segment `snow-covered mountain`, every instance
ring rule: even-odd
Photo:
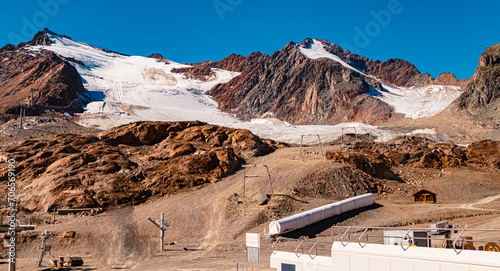
[[[143,120],[170,121],[199,120],[212,123],[231,123],[237,120],[228,114],[219,112],[217,103],[209,96],[204,93],[217,84],[226,82],[238,75],[238,73],[213,68],[213,75],[205,81],[187,78],[181,73],[173,73],[172,70],[176,68],[183,68],[191,66],[169,61],[165,63],[152,58],[137,56],[127,56],[98,48],[87,44],[74,41],[66,37],[51,33],[47,33],[51,44],[31,46],[28,50],[35,51],[47,50],[51,51],[69,60],[76,68],[82,77],[86,91],[84,95],[90,100],[81,119],[83,124],[107,128],[130,122]]]
[[[355,127],[358,133],[372,133],[382,141],[390,139],[398,134],[369,125],[360,123],[361,118],[345,119],[345,121],[337,121],[335,125],[291,125],[283,118],[269,111],[265,114],[251,115],[251,121],[242,121],[237,119],[231,110],[221,111],[222,105],[217,103],[207,92],[221,86],[232,88],[231,84],[245,80],[240,70],[221,69],[225,65],[212,62],[204,63],[210,65],[210,75],[203,79],[191,77],[184,73],[174,71],[193,68],[193,66],[139,56],[128,56],[72,40],[65,36],[47,32],[47,38],[51,44],[27,45],[24,49],[34,53],[50,51],[55,53],[71,63],[82,77],[85,90],[81,97],[89,102],[79,120],[82,125],[97,127],[105,129],[127,123],[141,120],[172,121],[198,120],[236,128],[245,128],[262,137],[294,143],[298,143],[302,134],[320,134],[323,140],[328,141],[336,138],[346,131],[353,131]],[[370,102],[371,110],[375,112],[379,109],[378,105],[411,118],[416,118],[435,115],[440,112],[460,95],[460,88],[456,86],[431,85],[422,87],[410,87],[396,86],[352,66],[338,56],[327,51],[321,40],[313,40],[309,46],[302,46],[298,44],[288,44],[307,59],[332,61],[352,71],[348,76],[352,79],[358,74],[380,84],[381,90],[371,85],[367,89],[363,82],[359,91],[368,97],[374,97]],[[266,103],[267,96],[258,93],[257,103]],[[436,134],[434,130],[419,130],[414,133]],[[316,143],[315,137],[305,139],[304,143]],[[261,55],[264,62],[275,56]],[[353,108],[359,114],[364,108]],[[311,105],[318,106],[317,102],[310,100]],[[333,106],[341,107],[332,100]],[[363,103],[367,98],[363,98],[359,103]],[[380,100],[379,104],[373,100]]]

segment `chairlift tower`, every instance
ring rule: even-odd
[[[273,195],[273,191],[272,182],[270,177],[269,170],[267,165],[243,165],[244,174],[243,183],[243,197],[245,197],[245,191],[246,179],[249,178],[267,177],[269,182],[271,194],[272,197]],[[254,168],[256,167],[263,167],[266,169],[266,173],[268,174],[262,175],[247,175],[246,170],[248,168]]]
[[[305,136],[317,136],[319,144],[320,150],[321,155],[323,156],[322,144],[321,142],[320,135],[318,134],[310,134],[308,135],[301,135],[300,148],[299,157],[302,157],[303,144],[303,140]]]
[[[46,229],[42,235],[42,242],[39,248],[40,252],[39,258],[37,262],[37,267],[41,267],[41,265],[43,261],[43,259],[46,253],[51,251],[51,245],[47,245],[46,242],[54,233],[52,232],[48,232]]]

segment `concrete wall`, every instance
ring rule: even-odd
[[[458,256],[453,249],[423,248],[425,247],[411,247],[405,252],[400,246],[390,245],[368,244],[362,249],[358,243],[349,243],[346,247],[342,246],[340,242],[335,242],[332,247],[332,270],[335,271],[487,271],[500,270],[500,252],[476,251],[464,250]]]
[[[479,251],[463,250],[458,256],[453,249],[445,249],[418,247],[411,247],[404,251],[401,246],[373,244],[368,244],[362,249],[358,243],[349,243],[346,247],[342,246],[340,242],[335,242],[332,247],[332,257],[318,256],[313,259],[307,254],[303,254],[298,256],[292,252],[277,252],[271,255],[271,260],[270,267],[274,268],[278,271],[282,271],[282,264],[288,264],[289,270],[300,271],[500,271],[500,252]]]
[[[317,256],[313,259],[307,254],[303,254],[298,257],[295,253],[287,252],[281,252],[279,251],[274,254],[271,254],[271,259],[270,268],[276,268],[277,271],[282,271],[281,267],[283,262],[285,264],[295,265],[295,271],[332,271],[332,258],[323,256]]]

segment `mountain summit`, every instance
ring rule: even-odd
[[[413,64],[401,59],[390,59],[384,62],[355,54],[325,40],[308,38],[299,43],[291,42],[280,50],[271,55],[255,52],[247,56],[233,54],[217,62],[210,61],[194,64],[180,64],[167,59],[158,53],[147,57],[129,56],[75,41],[64,35],[45,30],[36,34],[32,41],[15,46],[10,44],[0,49],[0,91],[6,99],[0,105],[5,120],[17,116],[20,107],[30,102],[31,88],[35,89],[33,104],[48,106],[68,112],[85,112],[80,119],[81,124],[105,129],[122,124],[143,120],[170,121],[185,121],[198,120],[230,126],[242,120],[271,117],[293,124],[335,124],[351,122],[379,125],[396,115],[411,119],[433,116],[440,113],[462,94],[462,87],[472,80],[459,102],[462,108],[477,116],[485,115],[480,109],[489,105],[491,118],[499,118],[494,114],[497,98],[495,92],[495,72],[497,64],[497,46],[490,47],[482,57],[474,79],[458,81],[453,74],[443,73],[437,78],[421,73]]]
[[[460,95],[460,87],[436,85],[436,80],[427,74],[421,74],[415,66],[404,60],[390,59],[385,62],[375,61],[352,53],[324,40],[316,39],[307,39],[299,43],[289,43],[284,48],[270,56],[254,52],[246,58],[234,55],[210,65],[226,69],[240,71],[242,74],[227,83],[218,85],[209,92],[218,102],[222,110],[234,113],[240,118],[247,119],[271,116],[296,124],[334,124],[342,122],[361,122],[369,124],[379,124],[390,118],[393,113],[401,113],[410,118],[430,116],[439,113]],[[452,84],[458,85],[458,80]]]

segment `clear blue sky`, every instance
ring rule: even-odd
[[[198,62],[206,60],[219,60],[233,53],[247,55],[255,51],[271,54],[284,46],[290,41],[299,42],[308,37],[325,39],[337,44],[343,45],[367,57],[384,61],[390,58],[403,58],[416,65],[421,72],[428,72],[435,77],[442,72],[454,72],[458,78],[470,77],[475,69],[480,55],[486,47],[500,42],[500,0],[475,1],[399,0],[326,1],[218,0],[138,1],[123,0],[119,1],[111,0],[41,0],[37,1],[1,1],[0,34],[0,46],[20,39],[29,40],[34,28],[41,31],[45,26],[56,33],[65,34],[79,41],[127,54],[144,56],[158,52],[175,62]]]

